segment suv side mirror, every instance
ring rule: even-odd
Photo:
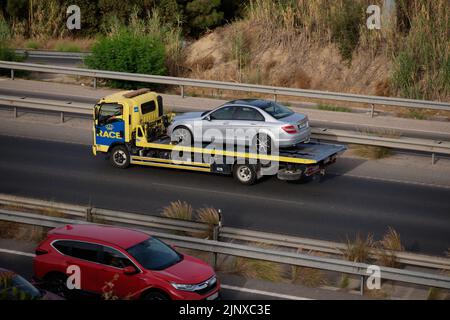
[[[126,275],[132,275],[137,273],[137,269],[133,266],[128,266],[123,269],[123,273]]]

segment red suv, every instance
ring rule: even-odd
[[[203,299],[211,300],[218,298],[220,285],[212,268],[204,262],[196,258],[178,252],[160,240],[145,233],[129,229],[110,226],[90,225],[68,225],[50,231],[46,239],[37,247],[34,262],[34,270],[35,278],[48,284],[48,288],[63,295],[68,296],[73,292],[68,289],[67,280],[68,274],[72,274],[74,268],[79,270],[81,289],[74,292],[80,292],[98,295],[107,295],[111,298],[159,300],[176,299],[196,300]]]

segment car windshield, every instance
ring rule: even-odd
[[[128,249],[127,252],[133,256],[145,269],[152,270],[162,270],[176,264],[182,260],[182,256],[170,247],[161,241],[151,236],[150,238]]]
[[[38,299],[42,297],[41,292],[30,283],[21,276],[12,274],[13,275],[4,275],[0,276],[0,293],[5,294],[11,298],[18,299]]]
[[[281,119],[289,116],[293,114],[294,114],[294,112],[288,108],[282,105],[278,104],[274,102],[268,102],[268,103],[258,106],[258,107],[266,112],[276,119]]]

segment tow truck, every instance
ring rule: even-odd
[[[175,115],[171,113],[164,113],[163,98],[158,94],[148,89],[141,89],[119,92],[103,98],[94,106],[93,144],[92,149],[94,155],[105,154],[114,167],[124,169],[132,165],[139,165],[177,169],[231,175],[239,182],[246,185],[252,185],[265,175],[275,175],[282,180],[292,181],[317,175],[324,175],[326,167],[336,162],[337,156],[346,150],[346,146],[316,142],[303,143],[290,148],[277,150],[276,154],[263,154],[251,148],[223,148],[214,144],[186,145],[174,141],[166,135],[166,130]]]

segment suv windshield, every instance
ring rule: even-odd
[[[294,112],[288,108],[282,105],[278,104],[274,102],[268,102],[268,103],[260,105],[258,107],[266,112],[276,119],[281,119],[289,116],[293,114],[294,114]]]
[[[128,249],[127,252],[133,256],[145,269],[152,270],[162,270],[176,264],[182,260],[182,256],[170,247],[161,241],[152,237]]]

